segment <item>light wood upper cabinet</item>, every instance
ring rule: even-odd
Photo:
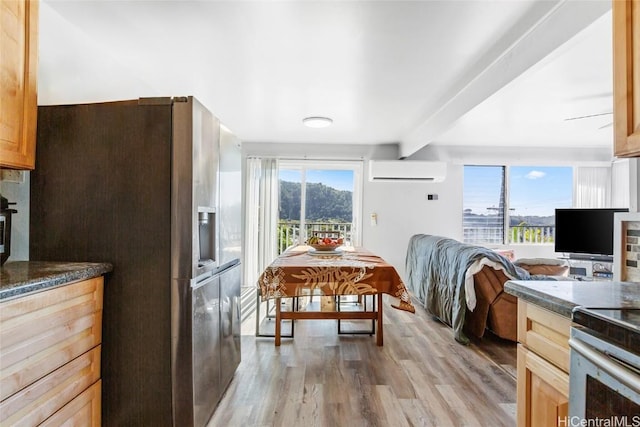
[[[614,151],[616,156],[623,157],[640,157],[640,0],[613,0],[613,28],[614,88]]]
[[[19,169],[33,169],[35,165],[37,98],[37,82],[36,77],[38,53],[38,0],[0,0],[0,166]]]

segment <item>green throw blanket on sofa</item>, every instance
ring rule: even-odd
[[[408,282],[407,287],[429,312],[454,329],[454,338],[461,343],[466,344],[470,341],[463,332],[466,310],[465,275],[468,268],[478,259],[486,258],[503,266],[507,275],[520,280],[528,280],[532,278],[527,271],[514,265],[507,259],[498,253],[490,249],[474,245],[462,243],[456,240],[439,236],[419,234],[411,237],[408,247],[406,258],[406,271]]]

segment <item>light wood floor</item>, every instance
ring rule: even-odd
[[[282,347],[275,347],[272,338],[257,338],[253,335],[242,335],[242,361],[231,384],[209,423],[209,427],[228,426],[455,426],[515,426],[516,383],[515,378],[515,344],[492,336],[473,341],[468,347],[458,344],[453,338],[451,329],[433,320],[423,308],[416,305],[416,315],[390,308],[390,301],[385,299],[384,316],[384,347],[376,347],[374,338],[367,335],[337,335],[337,321],[327,320],[296,321],[294,339],[283,338]]]

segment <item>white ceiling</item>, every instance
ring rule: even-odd
[[[565,118],[611,112],[612,102],[610,0],[398,1],[99,1],[42,0],[40,28],[39,104],[90,102],[153,96],[195,95],[244,141],[263,142],[372,144],[399,143],[401,155],[410,155],[428,143],[458,145],[612,146],[612,133],[609,116],[566,122]],[[301,124],[304,116],[331,116],[335,125],[324,129],[307,129]]]
[[[504,146],[515,145],[550,147],[555,146],[595,147],[613,147],[612,108],[612,21],[610,12],[600,18],[587,29],[534,66],[460,119],[453,128],[438,138],[438,144],[459,145],[481,145]]]

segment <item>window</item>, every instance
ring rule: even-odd
[[[360,216],[361,204],[361,176],[362,162],[281,160],[279,172],[279,194],[278,251],[281,252],[289,246],[303,242],[312,234],[320,235],[330,233],[342,236],[349,243],[358,244],[357,220]]]
[[[525,243],[531,244],[552,243],[555,232],[555,208],[572,207],[573,169],[570,167],[494,166],[464,166],[463,216],[464,241],[468,243],[484,244]]]
[[[463,212],[463,221],[464,241],[468,243],[481,243],[500,244],[504,243],[505,215],[505,166],[464,166]]]

